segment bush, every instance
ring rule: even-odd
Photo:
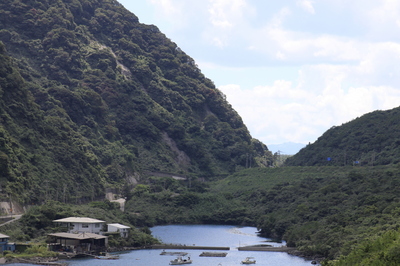
[[[4,250],[6,251],[3,251],[3,256],[7,257],[8,256],[9,257],[12,253],[13,255],[13,252],[8,250]]]
[[[31,255],[43,257],[53,257],[57,256],[57,253],[52,251],[48,251],[48,250],[47,246],[39,245],[33,245],[29,247],[25,250],[25,252],[26,254]]]

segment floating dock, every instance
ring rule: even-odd
[[[158,245],[153,245],[148,248],[153,249],[172,249],[193,250],[230,250],[230,247],[207,246],[194,246],[196,245],[191,246],[185,245],[163,244],[156,244]],[[257,246],[250,246],[238,247],[239,252],[240,251],[261,251],[282,252],[288,252],[296,250],[296,248],[283,246],[278,247],[259,245],[255,245]]]
[[[182,245],[164,244],[159,244],[157,245],[153,245],[149,248],[154,249],[181,249],[186,250],[184,249],[197,250],[230,250],[230,247],[226,247],[208,246],[198,246],[192,245],[194,246]]]
[[[238,250],[241,251],[264,251],[281,252],[287,252],[292,251],[297,249],[293,247],[280,246],[280,247],[262,246],[246,246],[244,247],[239,247]]]
[[[203,252],[198,256],[203,257],[225,257],[227,256],[227,252]]]
[[[175,256],[185,256],[189,253],[183,252],[168,252],[164,251],[160,253],[160,255],[164,255]]]

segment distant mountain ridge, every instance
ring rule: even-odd
[[[400,162],[400,107],[385,111],[375,111],[364,115],[340,126],[335,126],[328,130],[312,144],[308,145],[286,161],[286,165],[297,166],[330,165],[354,165],[358,166],[369,165],[379,165],[396,164]]]
[[[0,120],[0,184],[3,190],[22,202],[35,204],[51,199],[66,202],[78,202],[102,197],[105,189],[111,187],[123,192],[144,177],[146,172],[165,172],[188,176],[194,180],[198,177],[209,178],[219,175],[225,175],[246,167],[270,160],[271,154],[265,145],[251,136],[241,118],[211,81],[203,75],[194,61],[154,26],[139,23],[138,18],[114,0],[2,0],[0,5]]]

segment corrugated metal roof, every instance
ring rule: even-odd
[[[131,227],[123,225],[118,223],[114,223],[112,224],[108,224],[106,225],[111,226],[122,229],[128,229]]]
[[[54,234],[49,234],[49,236],[52,236],[64,238],[81,240],[90,239],[103,239],[107,238],[107,236],[99,235],[100,234],[86,233],[75,234],[71,233],[52,233]]]
[[[91,218],[83,217],[69,217],[67,218],[60,219],[56,220],[53,220],[53,222],[70,223],[105,223],[105,221],[95,219]]]
[[[0,238],[9,238],[9,236],[4,234],[1,234],[0,232]]]

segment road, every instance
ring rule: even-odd
[[[12,222],[14,222],[21,218],[23,216],[21,215],[9,215],[5,216],[0,216],[0,218],[15,218],[4,223],[0,224],[0,226],[2,226]]]

